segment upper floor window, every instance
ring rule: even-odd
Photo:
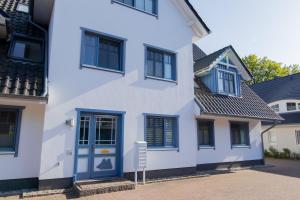
[[[83,55],[82,61],[82,65],[89,67],[95,67],[115,71],[124,71],[124,40],[119,39],[112,37],[89,32],[85,31],[84,33],[83,44],[82,46],[83,50],[82,57]]]
[[[175,81],[176,81],[176,57],[174,53],[167,52],[162,50],[158,50],[153,48],[148,48],[147,46],[146,55],[146,76],[151,78],[151,77],[168,80]]]
[[[299,145],[300,145],[300,130],[296,130],[295,132],[296,140],[296,144]]]
[[[236,94],[236,80],[235,75],[234,73],[221,70],[218,70],[218,88],[220,93],[222,93],[234,95]]]
[[[146,139],[148,147],[177,147],[177,127],[178,121],[177,117],[152,116],[150,116],[152,115],[146,116]]]
[[[248,123],[240,122],[232,122],[230,123],[231,133],[231,140],[232,146],[248,146],[250,145],[249,130],[249,125]]]
[[[287,111],[292,111],[296,110],[296,103],[287,103]]]
[[[154,14],[152,15],[157,15],[157,6],[158,0],[114,0],[115,2],[119,2],[126,5],[137,9],[147,13]]]
[[[273,111],[278,112],[279,112],[279,104],[274,104],[276,105],[272,105],[271,108]]]
[[[12,42],[11,50],[10,51],[10,55],[12,58],[27,61],[41,63],[43,60],[43,45],[42,41],[38,40],[34,40],[30,39],[15,37]]]

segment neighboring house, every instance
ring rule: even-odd
[[[277,77],[273,80],[268,81],[256,84],[250,87],[276,112],[285,120],[283,121],[274,128],[268,131],[264,136],[264,144],[265,149],[269,149],[271,146],[281,151],[285,148],[291,149],[290,150],[295,153],[300,154],[300,73],[283,77]],[[268,123],[264,123],[263,129],[269,128],[272,124]]]
[[[274,112],[242,82],[250,79],[251,75],[232,48],[228,47],[208,56],[204,52],[192,45],[210,32],[188,0],[150,0],[144,1],[100,0],[34,0],[0,0],[0,9],[5,22],[6,37],[0,40],[0,73],[1,77],[0,104],[0,190],[36,187],[47,189],[70,187],[74,181],[121,176],[132,179],[136,166],[136,141],[147,141],[147,178],[153,178],[196,173],[197,169],[213,169],[222,164],[250,165],[262,163],[261,132],[260,120],[281,120]],[[197,84],[196,90],[194,77]]]
[[[272,111],[263,100],[256,95],[244,82],[250,80],[252,76],[231,45],[209,55],[205,55],[198,47],[194,45],[194,56],[195,62],[194,67],[196,87],[195,88],[195,99],[197,103],[196,116],[198,130],[198,144],[197,163],[198,169],[207,169],[218,166],[218,164],[222,164],[231,163],[235,164],[240,163],[245,165],[258,164],[263,162],[262,157],[263,153],[261,143],[261,121],[277,121],[282,119]]]

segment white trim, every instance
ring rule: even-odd
[[[179,151],[179,148],[167,147],[159,147],[157,148],[153,147],[149,147],[148,146],[147,151]]]
[[[230,96],[238,96],[237,93],[237,88],[238,90],[237,85],[237,73],[229,71],[230,70],[217,69],[217,77],[218,89],[218,93],[221,94],[227,95]],[[220,91],[219,84],[219,71],[224,71],[222,72],[233,74],[234,76],[234,82],[235,80],[234,84],[235,90],[235,94],[228,93],[228,94],[225,92]]]

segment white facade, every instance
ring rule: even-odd
[[[20,136],[18,144],[18,154],[15,158],[14,152],[0,152],[0,169],[1,171],[0,176],[0,180],[16,179],[31,178],[39,176],[40,163],[41,153],[43,125],[44,114],[45,108],[45,104],[41,102],[37,102],[29,100],[17,100],[5,98],[0,99],[0,105],[4,106],[6,105],[10,106],[12,105],[17,106],[24,107],[22,114],[21,124],[20,129]]]
[[[271,107],[276,105],[277,106],[278,104],[279,109],[280,110],[275,112],[280,113],[288,113],[298,111],[300,111],[300,100],[296,99],[284,99],[286,100],[281,100],[275,101],[271,103],[267,104]],[[296,105],[296,106],[295,110],[288,110],[287,107],[287,103],[295,103]]]
[[[196,166],[195,158],[197,149],[195,140],[196,134],[195,123],[193,111],[194,107],[193,80],[192,43],[193,33],[184,18],[171,1],[160,1],[158,18],[109,1],[90,0],[88,4],[84,1],[55,1],[49,32],[50,36],[49,95],[49,101],[46,109],[40,172],[40,179],[49,179],[67,177],[72,177],[74,173],[74,160],[76,127],[71,128],[65,125],[65,120],[77,118],[76,108],[84,108],[101,110],[122,111],[126,112],[124,119],[124,150],[123,154],[124,172],[134,172],[134,147],[135,141],[144,139],[144,118],[143,113],[150,113],[172,115],[179,115],[179,151],[172,149],[165,151],[148,151],[148,170],[187,167]],[[81,27],[127,39],[126,44],[125,75],[84,68],[80,70],[81,34]],[[144,43],[177,52],[177,70],[178,78],[177,83],[146,79],[144,77]]]

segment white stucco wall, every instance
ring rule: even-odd
[[[217,163],[224,162],[246,161],[249,160],[257,160],[262,159],[262,154],[261,131],[262,133],[261,126],[261,122],[258,120],[239,118],[224,117],[210,116],[199,115],[200,111],[198,105],[195,105],[195,114],[197,119],[210,119],[214,120],[215,147],[215,149],[199,149],[197,153],[197,164]],[[244,122],[248,122],[249,124],[250,144],[251,148],[231,148],[230,123],[230,121]]]
[[[0,180],[13,179],[31,178],[35,178],[39,176],[40,162],[41,149],[43,126],[43,121],[44,117],[45,105],[31,102],[26,100],[18,101],[12,99],[0,98],[0,105],[19,106],[24,106],[25,108],[22,113],[20,132],[18,155],[16,158],[14,155],[4,155],[0,153]]]
[[[296,142],[296,136],[295,132],[300,130],[300,126],[298,125],[279,125],[264,134],[264,145],[265,149],[269,149],[271,146],[275,148],[280,151],[281,151],[285,148],[287,148],[291,150],[291,151],[295,153],[300,154],[300,146]],[[272,140],[271,141],[270,134],[272,134],[274,139]]]
[[[148,170],[196,166],[196,142],[195,138],[196,130],[194,115],[192,44],[193,33],[182,16],[169,0],[159,1],[159,17],[157,18],[109,1],[89,0],[65,0],[55,2],[49,33],[50,34],[49,101],[46,110],[40,173],[40,179],[73,177],[75,136],[76,128],[71,128],[65,125],[66,120],[72,118],[76,119],[76,113],[75,108],[83,108],[122,111],[126,111],[124,137],[124,172],[134,171],[134,141],[144,139],[144,124],[143,113],[148,113],[174,115],[180,115],[179,122],[179,151],[154,151],[148,152]],[[82,27],[117,36],[127,38],[126,53],[125,76],[118,74],[97,70],[87,69],[80,69],[81,32],[80,27]],[[154,80],[144,80],[144,43],[177,52],[177,60],[178,84]]]
[[[279,105],[279,112],[277,113],[286,113],[291,112],[300,111],[300,107],[299,108],[298,104],[300,105],[300,100],[294,99],[289,99],[285,100],[281,100],[273,102],[268,104],[270,107],[277,104]],[[296,110],[291,111],[287,111],[287,103],[296,103]]]

